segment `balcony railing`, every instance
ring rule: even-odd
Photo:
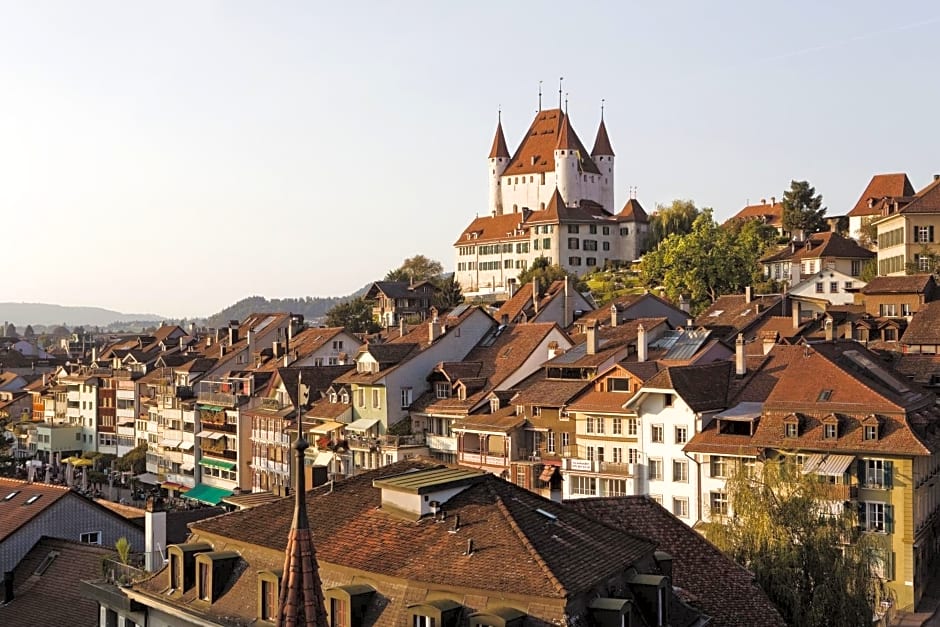
[[[218,392],[207,392],[200,390],[198,393],[197,398],[198,402],[206,404],[217,405],[227,407],[234,407],[237,403],[237,394]]]
[[[853,485],[829,484],[821,487],[822,498],[826,500],[837,501],[843,501],[856,500],[858,497],[858,487]]]
[[[475,464],[500,467],[508,467],[510,461],[508,457],[500,455],[484,454],[478,451],[460,451],[458,454],[458,463]]]
[[[634,464],[613,462],[607,462],[601,461],[599,464],[599,472],[601,473],[621,475],[629,477],[634,476]]]

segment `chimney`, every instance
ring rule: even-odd
[[[538,302],[539,298],[538,293],[538,288],[539,286],[537,278],[533,278],[532,283],[532,299],[535,316],[538,314]]]
[[[735,345],[735,374],[740,377],[746,375],[745,348],[744,335],[739,333]]]
[[[771,205],[775,205],[776,203],[776,198],[775,196],[771,196]]]
[[[3,605],[9,604],[14,599],[14,575],[13,571],[5,571],[3,575],[4,592]]]
[[[560,354],[558,341],[553,340],[548,343],[548,360],[552,360]]]
[[[509,324],[509,318],[508,314],[503,313],[500,317],[500,325],[505,326]]]
[[[163,554],[166,548],[167,538],[167,514],[164,508],[162,498],[152,496],[147,499],[145,514],[145,568],[147,572],[155,572],[163,567]]]
[[[940,174],[934,174],[933,176],[933,180],[935,181],[940,180]]]
[[[612,304],[610,308],[611,316],[610,325],[612,328],[617,326],[618,322],[618,313],[616,305]]]
[[[799,328],[800,324],[800,304],[797,300],[792,300],[792,304],[791,308],[792,312],[792,320],[793,328],[795,329]]]
[[[688,298],[684,295],[680,295],[679,302],[679,309],[686,313],[690,313],[690,302]]]
[[[761,205],[766,205],[767,203],[766,198],[761,198]]]
[[[91,358],[92,362],[96,362],[97,360],[97,346],[93,346],[92,349],[91,354]]]
[[[593,355],[597,353],[599,346],[597,331],[597,320],[590,320],[587,325],[586,330],[586,351],[588,355]]]
[[[442,325],[436,315],[435,315],[429,323],[429,342],[433,342],[440,337],[443,333]]]
[[[777,340],[777,334],[775,331],[773,334],[764,336],[762,342],[763,354],[766,355],[771,351]]]
[[[474,544],[472,538],[468,538],[467,543],[466,555],[469,556],[473,554],[474,550]]]
[[[239,322],[236,320],[231,320],[229,324],[229,345],[235,345],[239,340]]]
[[[833,322],[831,318],[827,318],[824,323],[825,337],[826,342],[832,342],[834,334],[833,331]]]
[[[647,359],[647,352],[648,348],[647,343],[647,336],[645,327],[640,323],[637,328],[637,362],[645,362]]]
[[[751,287],[750,285],[745,287],[744,296],[745,294],[745,302],[746,304],[750,304],[752,300],[752,285]]]
[[[275,340],[272,344],[273,357],[276,359],[280,358],[282,351],[282,342]]]
[[[249,329],[246,334],[247,342],[247,351],[248,359],[250,359],[252,354],[253,346],[253,332]]]
[[[399,317],[399,336],[401,337],[405,335],[405,321],[403,317]]]

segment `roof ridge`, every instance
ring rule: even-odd
[[[505,504],[502,497],[494,488],[489,481],[485,483],[486,488],[494,497],[497,508],[504,517],[512,530],[520,540],[527,551],[543,571],[559,593],[566,596],[568,592],[564,585],[560,582],[552,571],[550,567],[523,531],[516,521],[513,515]]]

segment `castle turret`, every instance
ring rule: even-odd
[[[498,124],[488,160],[489,174],[489,206],[491,214],[499,215],[503,213],[502,191],[500,184],[500,179],[510,160],[510,155],[506,143],[500,119]]]
[[[614,159],[615,155],[608,136],[602,110],[601,119],[591,155],[600,173],[600,202],[608,212],[614,213]]]
[[[580,183],[581,171],[580,164],[581,156],[579,152],[580,143],[570,125],[568,114],[563,114],[554,151],[555,171],[558,191],[567,206],[574,206],[581,198],[581,187]]]

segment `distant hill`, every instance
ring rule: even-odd
[[[263,313],[286,312],[303,315],[306,321],[316,324],[322,321],[328,311],[336,305],[363,295],[371,283],[350,294],[339,297],[309,297],[270,299],[260,296],[252,296],[245,298],[209,317],[204,324],[209,327],[219,327],[227,325],[230,320],[243,320],[251,313]]]
[[[116,322],[120,323],[143,322],[158,322],[166,318],[153,314],[128,314],[97,307],[83,307],[36,303],[7,303],[0,303],[0,321],[11,322],[19,328],[24,327],[28,324],[34,326],[41,325],[45,326],[64,325],[70,327],[78,326],[91,327],[97,326],[104,327]]]

